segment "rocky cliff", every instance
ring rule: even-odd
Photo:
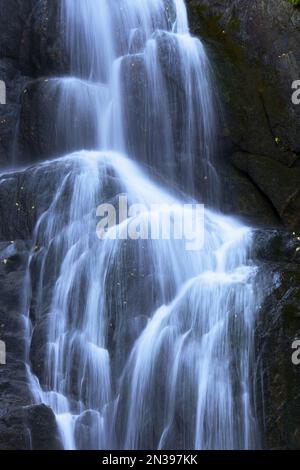
[[[291,100],[293,80],[300,80],[300,10],[286,0],[186,0],[193,33],[203,38],[210,53],[215,73],[215,86],[219,93],[220,127],[219,137],[220,167],[224,189],[223,211],[241,216],[257,227],[253,257],[259,261],[266,294],[262,302],[257,329],[257,406],[261,421],[263,444],[265,448],[300,448],[300,367],[291,364],[292,343],[300,334],[300,146],[300,106],[294,105]],[[27,325],[24,317],[23,290],[33,228],[37,217],[49,206],[49,199],[55,190],[55,166],[41,168],[35,165],[23,171],[8,172],[0,177],[0,339],[6,341],[8,352],[7,365],[0,368],[1,409],[0,414],[0,449],[59,448],[54,417],[51,411],[43,405],[33,405],[27,385],[25,361],[29,345],[25,342]],[[53,78],[68,73],[68,58],[64,52],[58,0],[0,0],[0,77],[7,85],[7,105],[0,105],[0,164],[2,168],[46,159],[74,149],[55,133],[57,93],[53,92]]]
[[[292,83],[300,78],[300,9],[286,0],[226,0],[222,1],[208,0],[188,0],[191,25],[194,33],[204,38],[211,54],[215,69],[216,85],[219,89],[223,115],[221,139],[226,161],[230,161],[236,171],[230,171],[226,184],[239,199],[237,211],[241,213],[251,212],[249,202],[253,203],[258,218],[266,219],[267,212],[271,214],[262,203],[263,199],[287,227],[299,229],[300,217],[300,140],[299,136],[300,122],[300,106],[292,103]],[[246,176],[246,182],[240,176]]]

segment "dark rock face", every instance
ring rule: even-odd
[[[13,160],[14,148],[14,144],[13,144],[15,137],[18,120],[19,110],[18,106],[10,105],[8,104],[4,106],[0,106],[0,134],[1,132],[0,141],[0,161],[3,166],[8,166]]]
[[[33,7],[37,0],[12,0],[8,2],[5,0],[0,0],[0,56],[18,60],[25,26]]]
[[[33,154],[26,158],[21,155],[22,149],[17,146],[19,131],[19,121],[21,109],[21,101],[22,91],[27,82],[37,77],[50,76],[58,76],[66,73],[68,69],[68,61],[64,49],[63,28],[60,22],[60,1],[54,0],[14,0],[8,1],[0,0],[0,79],[6,84],[7,100],[7,105],[0,105],[0,167],[4,167],[26,162],[40,160],[46,156],[42,153],[38,155]]]
[[[19,99],[21,91],[28,78],[21,74],[20,70],[18,68],[18,63],[15,59],[5,58],[0,58],[0,79],[4,81],[6,85],[7,103],[11,104],[15,103],[19,103]]]
[[[4,82],[6,87],[6,104],[0,104],[0,166],[10,166],[16,164],[17,154],[16,141],[17,137],[19,117],[21,108],[20,103],[20,94],[28,78],[23,75],[22,74],[19,68],[18,60],[14,58],[0,57],[0,80]]]
[[[25,409],[24,417],[25,415],[25,421],[27,425],[30,430],[31,441],[31,445],[34,450],[61,450],[62,448],[59,437],[57,433],[57,427],[55,417],[51,409],[46,406],[42,404],[40,405],[34,405]]]
[[[0,365],[0,388],[1,398],[0,421],[0,450],[6,450],[47,449],[45,448],[59,449],[60,445],[58,439],[55,418],[52,411],[43,405],[33,405],[33,398],[28,386],[28,379],[25,361],[29,344],[27,334],[28,322],[25,315],[26,310],[24,290],[26,287],[24,283],[29,251],[29,244],[24,241],[18,240],[9,242],[0,242],[0,339],[6,343],[6,365]]]
[[[60,0],[12,0],[8,2],[5,0],[0,0],[0,58],[6,58],[15,60],[18,64],[23,75],[35,76],[52,75],[62,74],[66,69],[66,62],[65,55],[63,51],[63,41],[62,36],[63,32],[60,26]]]
[[[19,120],[17,150],[21,161],[26,162],[43,160],[68,154],[80,149],[89,149],[96,148],[97,124],[95,104],[99,98],[95,87],[87,85],[78,84],[78,80],[74,79],[44,78],[28,82],[22,93],[21,102],[21,111]]]
[[[291,103],[292,82],[300,76],[300,54],[298,45],[300,38],[299,26],[300,16],[299,10],[284,0],[257,0],[250,3],[245,0],[219,2],[212,0],[188,0],[193,32],[203,34],[211,43],[214,41],[226,54],[233,77],[228,77],[227,68],[223,69],[223,77],[229,79],[229,87],[224,90],[230,93],[230,84],[234,82],[237,88],[233,90],[236,98],[226,102],[233,106],[233,117],[239,118],[236,111],[240,110],[244,119],[239,123],[236,119],[237,129],[230,128],[232,141],[246,151],[273,156],[286,162],[292,161],[297,157],[288,153],[299,152],[299,139],[297,135],[297,123],[299,127],[300,110]],[[262,118],[266,120],[265,126],[259,128],[257,120]],[[251,80],[253,84],[250,89],[251,95],[245,93]],[[265,113],[260,111],[257,100],[261,102],[261,106],[265,106]],[[276,145],[273,136],[280,138],[280,145]],[[257,118],[253,123],[250,113]],[[243,141],[238,139],[238,135],[243,135]],[[226,66],[223,59],[221,67]],[[259,134],[264,138],[259,141]]]
[[[245,174],[237,169],[227,164],[221,164],[219,169],[220,179],[222,186],[222,192],[223,196],[222,201],[221,208],[224,213],[233,213],[248,224],[250,220],[251,225],[272,227],[280,225],[281,221],[269,200],[265,196],[262,192],[249,178],[245,177]]]
[[[220,138],[224,151],[224,156],[227,162],[231,154],[240,151],[269,158],[270,172],[275,183],[272,190],[266,181],[269,177],[268,172],[263,179],[265,184],[247,173],[247,177],[253,184],[253,194],[257,194],[257,189],[276,210],[285,224],[290,227],[299,225],[299,194],[293,202],[293,214],[286,217],[273,202],[278,192],[276,183],[285,194],[290,193],[289,178],[283,182],[281,172],[282,168],[276,162],[291,170],[289,174],[295,173],[292,179],[297,179],[297,167],[299,163],[299,149],[300,107],[292,104],[292,82],[300,78],[300,53],[299,49],[300,35],[299,27],[300,21],[300,11],[285,0],[257,0],[249,2],[248,0],[225,0],[221,2],[216,0],[187,0],[192,31],[204,39],[214,62],[216,79],[225,116],[222,132]],[[233,164],[241,171],[241,166],[235,157]],[[237,210],[234,203],[231,210]]]
[[[1,405],[0,418],[0,429],[2,429],[3,420],[5,420],[5,415],[16,408],[31,402],[30,393],[27,386],[26,373],[24,362],[26,351],[26,319],[22,315],[24,310],[23,299],[23,286],[27,260],[28,250],[24,242],[18,241],[12,242],[0,242],[0,277],[1,281],[0,294],[0,333],[1,341],[4,341],[6,346],[6,365],[0,365],[0,372]]]
[[[299,237],[293,236],[283,231],[265,231],[256,233],[255,245],[257,258],[262,265],[262,282],[264,282],[266,295],[258,317],[257,332],[258,382],[258,414],[261,418],[261,422],[264,447],[270,449],[300,449],[300,395],[299,391],[300,375],[300,366],[293,364],[292,359],[294,341],[300,338],[300,244]]]
[[[0,365],[0,388],[1,398],[0,421],[0,450],[45,449],[60,449],[55,418],[52,411],[43,405],[34,405],[34,400],[28,385],[28,375],[25,363],[28,354],[29,346],[28,330],[29,324],[27,307],[24,303],[26,298],[26,274],[31,245],[32,233],[37,217],[49,207],[58,180],[57,169],[55,165],[42,168],[38,167],[21,172],[0,176],[0,323],[0,340],[6,343],[6,365]],[[63,173],[59,169],[59,177]]]
[[[57,185],[64,173],[59,165],[51,164],[43,166],[38,166],[22,171],[0,176],[0,221],[1,225],[0,232],[0,240],[6,241],[20,239],[25,241],[31,240],[34,227],[37,219],[40,214],[47,210],[52,200],[53,195]],[[66,164],[65,169],[69,168]]]
[[[269,157],[260,156],[239,152],[231,155],[231,160],[234,165],[243,172],[248,175],[255,184],[265,195],[271,202],[282,221],[289,227],[296,230],[300,230],[300,168],[290,168],[275,160]]]
[[[64,49],[63,31],[60,20],[61,18],[61,0],[33,0],[33,8],[24,28],[23,35],[23,42],[20,54],[20,65],[22,70],[27,74],[35,77],[61,75],[68,71],[68,63]]]
[[[24,76],[23,77],[18,69],[18,62],[14,59],[0,57],[0,80],[4,82],[6,86],[6,104],[0,104],[0,163],[1,167],[11,165],[14,160],[14,143],[16,138],[17,128],[20,110],[19,98],[21,90],[26,80]]]
[[[25,406],[8,410],[0,419],[0,450],[61,450],[61,445],[58,438],[55,417],[51,409],[44,405],[32,405],[30,406]]]

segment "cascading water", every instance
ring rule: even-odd
[[[80,147],[95,147],[98,151],[82,151],[42,165],[56,165],[60,169],[55,198],[36,226],[28,277],[34,303],[31,309],[43,328],[39,332],[45,343],[39,369],[31,373],[31,387],[36,400],[44,402],[54,410],[64,449],[244,449],[259,447],[253,395],[253,332],[258,299],[254,288],[256,268],[250,262],[251,230],[233,219],[206,209],[204,215],[204,247],[195,251],[187,250],[188,234],[193,233],[194,213],[191,208],[198,186],[204,201],[215,202],[218,194],[218,180],[214,165],[215,122],[209,65],[203,45],[189,34],[184,0],[63,0],[62,14],[74,78],[56,79],[52,85],[61,95],[57,126]],[[96,209],[101,203],[111,203],[117,208],[126,195],[129,205],[142,203],[145,210],[118,221],[99,238]],[[159,218],[162,226],[174,227],[177,215],[183,216],[183,203],[190,204],[186,223],[189,229],[180,240],[175,237],[125,237],[132,224],[141,231]],[[82,114],[91,126],[78,127]],[[164,177],[164,186],[158,182],[158,175]],[[139,169],[137,160],[147,169]]]

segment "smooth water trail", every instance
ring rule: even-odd
[[[59,141],[67,134],[71,149],[95,149],[121,152],[147,164],[156,172],[164,174],[171,184],[176,184],[194,196],[198,192],[204,201],[216,204],[219,194],[219,184],[214,162],[217,133],[211,70],[205,50],[200,41],[189,34],[186,8],[183,0],[109,0],[63,0],[62,19],[66,29],[66,44],[71,60],[72,73],[81,80],[60,78],[62,99],[58,119],[58,129],[62,129]],[[75,111],[79,108],[83,109],[81,113]]]
[[[203,44],[189,34],[186,6],[183,0],[63,0],[62,15],[73,76],[53,80],[51,85],[60,102],[57,119],[57,140],[65,138],[70,148],[86,149],[41,165],[57,169],[55,196],[36,225],[28,276],[28,291],[32,293],[31,317],[37,325],[32,334],[32,359],[37,342],[44,344],[38,366],[32,360],[30,381],[35,401],[45,403],[54,410],[64,449],[247,449],[259,447],[258,429],[255,414],[253,370],[255,360],[253,334],[259,299],[255,286],[256,267],[251,262],[252,231],[238,221],[206,208],[200,230],[193,209],[198,200],[216,206],[220,196],[215,156],[217,123],[210,65]],[[128,207],[139,204],[140,210],[119,218],[105,231],[97,231],[98,205],[106,203],[119,210],[127,197]],[[181,237],[174,236],[178,220],[185,221]],[[197,249],[189,249],[193,241],[201,241]]]

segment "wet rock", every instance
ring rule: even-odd
[[[22,407],[31,403],[32,398],[29,390],[25,362],[27,346],[27,325],[24,306],[24,282],[28,256],[28,248],[24,242],[17,241],[13,243],[7,242],[0,242],[0,340],[4,342],[6,350],[5,359],[6,364],[0,364],[0,390],[1,398],[0,421],[0,449],[23,449],[28,448],[28,433],[22,417]]]
[[[258,226],[268,226],[272,227],[280,225],[280,220],[273,207],[271,202],[267,200],[264,194],[254,185],[250,179],[246,177],[241,171],[229,166],[220,166],[219,171],[223,197],[221,203],[221,208],[224,213],[236,215],[243,220],[247,224]]]
[[[0,105],[0,164],[2,168],[8,166],[13,162],[14,156],[16,133],[18,122],[20,109],[18,105],[12,105],[9,104],[5,105]]]
[[[27,426],[24,421],[24,414],[23,409],[24,408],[20,407],[13,410],[6,410],[0,418],[0,450],[28,450],[31,448],[30,443],[30,432]]]
[[[19,128],[18,133],[18,160],[25,162],[33,162],[59,155],[59,147],[52,144],[56,141],[57,112],[58,100],[57,94],[47,79],[33,81],[28,83],[22,94],[22,103]]]
[[[6,100],[7,104],[13,104],[20,103],[20,94],[28,78],[21,74],[18,65],[18,61],[8,58],[0,58],[0,80],[4,81],[6,88]]]
[[[149,126],[147,126],[146,105],[148,96],[147,75],[146,65],[142,54],[136,54],[123,59],[122,63],[123,91],[123,113],[124,117],[123,121],[125,126],[124,132],[129,152],[132,155],[137,159],[143,159],[147,161],[148,154]],[[143,136],[143,138],[137,138],[137,136]]]
[[[226,0],[222,2],[211,0],[187,0],[193,32],[205,37],[209,42],[209,47],[216,48],[225,56],[217,66],[224,77],[219,76],[219,82],[225,94],[226,109],[232,105],[231,115],[235,118],[234,123],[247,144],[240,146],[253,153],[261,153],[285,160],[296,158],[291,155],[284,156],[285,152],[297,153],[300,149],[297,131],[300,121],[300,109],[292,104],[291,97],[292,93],[291,88],[292,82],[300,76],[300,53],[298,45],[300,38],[299,26],[300,11],[285,0],[259,0],[250,3],[246,0]],[[261,116],[266,119],[262,142],[258,141],[262,131],[260,126]],[[276,137],[280,140],[277,150],[268,143]],[[266,152],[254,151],[255,145],[264,147]],[[233,136],[237,135],[232,122],[228,122]],[[237,114],[239,108],[243,119],[239,122]],[[251,123],[251,115],[256,118]]]
[[[292,82],[300,78],[300,53],[299,49],[300,35],[299,29],[300,11],[285,0],[258,0],[251,2],[244,0],[225,0],[221,2],[216,0],[187,0],[187,4],[192,32],[204,40],[212,61],[224,118],[219,137],[219,142],[224,151],[224,159],[229,160],[231,154],[241,151],[256,155],[261,155],[279,163],[290,169],[286,173],[281,166],[270,165],[260,170],[260,178],[256,173],[254,179],[249,173],[247,178],[251,180],[262,196],[273,205],[285,224],[290,227],[297,226],[298,201],[292,195],[296,184],[299,161],[299,146],[300,106],[295,106],[292,102]],[[275,179],[281,188],[270,187]],[[293,199],[286,203],[290,195]],[[284,179],[283,173],[290,176]]]
[[[286,226],[296,230],[300,230],[300,168],[290,168],[285,166],[269,157],[262,156],[239,152],[232,155],[231,160],[235,166],[248,175],[255,184],[269,199]]]
[[[61,445],[59,441],[58,432],[55,417],[51,409],[43,405],[29,405],[5,411],[0,418],[0,450],[61,450]]]
[[[261,415],[264,420],[262,429],[266,448],[300,449],[300,430],[299,426],[300,412],[299,401],[300,397],[299,392],[300,368],[292,363],[293,341],[300,338],[300,318],[299,314],[300,302],[299,284],[300,280],[300,270],[292,266],[285,266],[280,265],[271,269],[270,276],[272,290],[268,289],[268,295],[262,307],[258,330],[259,344],[257,348],[260,359],[262,387],[263,391]]]
[[[37,0],[9,0],[11,1],[4,0],[0,0],[0,57],[6,57],[15,59],[19,59],[20,50],[22,46],[22,40],[25,27],[33,7]]]
[[[45,358],[47,354],[48,348],[48,339],[49,317],[44,317],[40,319],[35,318],[35,325],[33,329],[32,338],[30,346],[30,359],[31,363],[32,371],[39,379],[42,386],[44,385],[43,381],[45,368],[46,367]]]
[[[300,449],[300,443],[300,396],[299,392],[300,374],[300,366],[293,364],[292,359],[293,350],[292,346],[294,341],[300,338],[300,245],[299,238],[282,230],[266,230],[255,232],[254,247],[258,248],[255,254],[261,265],[261,283],[264,287],[264,298],[258,315],[256,337],[258,363],[257,376],[258,389],[257,394],[258,416],[260,416],[263,441],[263,446],[268,449]]]
[[[29,82],[24,89],[22,94],[20,122],[18,130],[18,160],[25,162],[34,162],[60,156],[82,149],[91,149],[97,147],[99,110],[105,97],[105,91],[101,88],[76,79],[51,79],[47,78]]]
[[[33,405],[34,400],[29,387],[27,366],[25,365],[29,344],[28,332],[29,325],[27,316],[26,299],[26,276],[30,247],[30,243],[22,240],[7,242],[0,242],[0,340],[5,342],[6,352],[5,364],[0,365],[0,391],[1,397],[0,420],[0,450],[24,450],[32,448],[36,450],[51,449],[60,449],[56,422],[52,411],[44,405]]]
[[[8,2],[1,0],[0,7],[0,79],[5,82],[7,93],[7,105],[0,106],[0,166],[9,166],[29,161],[26,156],[19,158],[16,148],[16,141],[20,110],[20,98],[21,92],[30,77],[38,77],[48,75],[60,75],[68,72],[67,57],[64,48],[64,28],[61,22],[60,7],[61,3],[53,0],[30,0],[26,1],[14,0]]]
[[[17,241],[15,242],[5,242],[0,243],[0,277],[1,281],[0,290],[0,339],[6,343],[6,353],[9,359],[7,361],[8,367],[13,361],[20,365],[24,359],[26,352],[26,332],[27,322],[24,314],[26,314],[24,290],[25,286],[24,284],[28,255],[28,246],[23,242]]]
[[[272,263],[276,263],[280,262],[284,264],[300,264],[300,242],[299,238],[300,234],[294,233],[293,234],[283,229],[270,229],[266,230],[255,230],[254,249],[253,256],[264,262]]]
[[[38,217],[48,209],[59,184],[72,163],[64,161],[60,162],[57,162],[31,167],[25,170],[5,174],[0,176],[0,240],[6,241],[23,240],[31,240],[34,228]]]
[[[63,75],[69,71],[67,56],[64,46],[64,27],[61,21],[61,2],[56,0],[34,0],[32,10],[25,27],[23,33],[22,45],[20,53],[20,64],[21,68],[25,74],[35,77]]]
[[[13,164],[16,156],[15,152],[15,148],[20,109],[20,93],[27,80],[27,77],[22,76],[18,67],[18,63],[17,59],[3,58],[3,60],[0,55],[0,80],[4,82],[6,93],[6,104],[0,104],[0,164],[2,168]]]
[[[185,74],[180,57],[182,49],[173,33],[157,31],[153,36],[153,42],[147,46],[154,49],[148,51],[147,57],[143,54],[134,54],[123,58],[121,66],[122,88],[122,105],[125,140],[129,154],[139,162],[144,162],[159,174],[163,174],[167,179],[176,181],[181,188],[185,187],[192,191],[189,170],[194,161],[194,178],[196,182],[196,192],[206,202],[210,196],[210,190],[215,181],[215,172],[207,162],[206,153],[207,149],[206,145],[209,139],[211,146],[215,141],[213,124],[208,132],[205,126],[205,119],[211,119],[205,115],[205,104],[202,100],[201,94],[195,93],[194,100],[197,104],[192,113],[188,96],[189,92]],[[157,74],[154,84],[153,69]],[[192,71],[192,65],[187,60],[186,67],[190,66]],[[212,177],[208,183],[208,176]]]
[[[30,431],[31,443],[32,450],[62,450],[62,446],[61,444],[55,416],[52,410],[45,405],[41,404],[42,405],[34,405],[25,409],[25,418]]]

